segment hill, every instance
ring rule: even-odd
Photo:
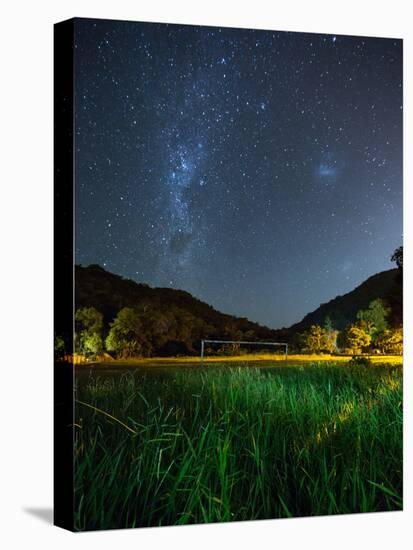
[[[323,325],[325,318],[329,316],[335,329],[343,330],[347,324],[354,321],[359,310],[366,309],[371,301],[378,298],[382,299],[391,309],[389,320],[391,325],[397,325],[402,323],[402,286],[400,273],[398,269],[392,269],[373,275],[349,293],[336,297],[328,302],[320,305],[317,309],[309,313],[298,323],[291,326],[289,330],[295,333],[302,332],[314,324],[318,324]]]
[[[105,326],[109,325],[121,308],[128,307],[136,307],[147,311],[152,317],[157,316],[159,326],[159,317],[170,317],[166,322],[169,326],[178,325],[189,325],[193,334],[185,335],[177,334],[177,328],[169,330],[175,334],[171,338],[175,341],[185,340],[187,349],[181,351],[189,353],[200,338],[224,338],[237,340],[241,339],[273,341],[283,335],[284,331],[277,331],[250,321],[244,318],[221,313],[208,304],[197,299],[187,292],[170,288],[153,288],[145,284],[138,283],[107,271],[98,265],[91,265],[87,267],[75,266],[75,295],[76,309],[84,307],[94,307],[103,314]]]

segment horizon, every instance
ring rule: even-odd
[[[221,311],[271,327],[288,327],[334,297],[348,293],[372,275],[393,268],[389,257],[402,242],[402,40],[394,39],[195,26],[83,19],[75,21],[76,119],[76,264],[98,264],[108,271],[150,286],[183,290]]]
[[[115,273],[100,265],[100,264],[93,263],[88,265],[76,264],[74,266],[86,269],[91,268],[98,268],[112,275],[118,276],[126,280],[129,280],[139,285],[143,285],[155,290],[159,289],[160,290],[174,290],[188,293],[195,299],[203,302],[210,306],[219,313],[226,315],[237,317],[245,317],[226,311],[222,311],[213,304],[204,301],[197,296],[182,288],[175,288],[168,286],[163,287],[153,286],[148,283],[124,276],[118,273]],[[368,280],[373,277],[387,271],[393,270],[397,271],[397,267],[391,267],[390,269],[371,274],[361,281],[355,287],[348,291],[342,293],[330,298],[325,302],[319,304],[312,310],[308,311],[299,319],[298,319],[289,325],[284,325],[277,327],[270,326],[248,317],[247,320],[253,323],[255,323],[275,331],[284,329],[288,329],[292,326],[302,321],[308,314],[312,313],[321,306],[333,300],[338,297],[341,297],[351,292],[363,284]]]

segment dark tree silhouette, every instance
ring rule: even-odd
[[[402,270],[403,268],[403,246],[401,246],[396,249],[391,257],[391,261],[396,263],[398,269]]]

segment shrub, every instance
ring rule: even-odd
[[[402,328],[396,328],[394,329],[388,329],[378,336],[376,344],[378,349],[385,354],[403,355],[403,332]]]
[[[349,365],[351,366],[364,367],[368,367],[372,366],[372,362],[370,358],[369,357],[361,356],[355,356],[349,361]]]
[[[371,342],[371,337],[364,329],[360,324],[354,324],[349,326],[338,335],[337,343],[340,348],[348,353],[356,354],[360,354],[363,350],[369,346]]]

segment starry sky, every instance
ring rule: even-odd
[[[322,303],[351,290],[372,274],[394,267],[389,256],[402,242],[402,40],[391,39],[81,19],[75,21],[75,136],[76,264],[98,263],[110,271],[149,285],[184,289],[223,312],[243,316],[274,328],[291,325]]]

